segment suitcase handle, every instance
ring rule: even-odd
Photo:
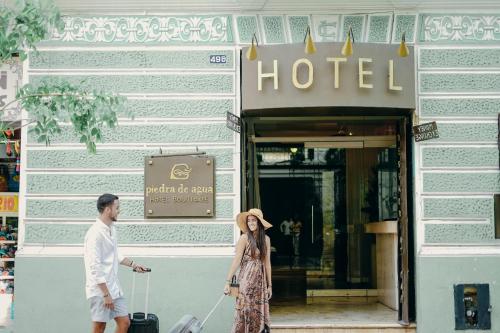
[[[144,268],[144,270],[143,268],[144,272],[148,272],[148,273],[152,271],[151,268]],[[132,270],[134,271],[132,272],[138,272],[136,268]]]
[[[149,293],[150,283],[150,276],[151,268],[148,268],[144,271],[147,272],[147,275],[146,291],[145,298],[145,310],[144,312],[145,316],[145,320],[147,320],[148,316]],[[134,269],[133,272],[132,288],[131,297],[131,319],[134,319],[134,310],[133,312],[135,295],[136,281],[136,274],[133,273],[139,273]]]
[[[210,317],[215,310],[225,297],[226,295],[223,294],[219,299],[217,302],[210,311],[201,324],[200,328],[201,327],[203,327],[206,322]]]

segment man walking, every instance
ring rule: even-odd
[[[86,234],[84,244],[84,257],[86,276],[86,296],[90,303],[91,317],[93,324],[92,333],[104,333],[108,321],[114,319],[117,325],[115,333],[126,333],[130,325],[127,307],[118,278],[118,270],[119,264],[132,268],[138,272],[144,273],[147,269],[130,259],[122,256],[118,253],[116,231],[114,225],[119,213],[119,198],[112,194],[102,194],[97,201],[99,216],[96,221],[89,229]]]

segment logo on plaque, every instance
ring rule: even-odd
[[[173,180],[185,180],[189,179],[189,175],[192,170],[187,164],[183,163],[181,164],[175,164],[172,168],[170,175],[170,179]]]

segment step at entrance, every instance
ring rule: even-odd
[[[407,327],[405,327],[398,325],[390,326],[392,327],[386,326],[382,327],[381,325],[365,325],[361,326],[357,325],[351,325],[325,326],[309,326],[295,327],[280,325],[272,325],[271,328],[273,333],[345,333],[416,333],[416,327],[414,324]]]

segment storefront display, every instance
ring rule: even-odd
[[[15,260],[15,255],[17,250],[18,232],[18,201],[20,162],[20,135],[19,131],[7,130],[4,134],[5,140],[0,146],[0,215],[1,219],[0,232],[0,326],[11,327],[14,316]]]

